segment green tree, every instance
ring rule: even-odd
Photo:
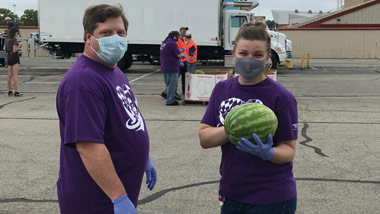
[[[0,8],[0,25],[7,25],[5,21],[5,18],[8,17],[13,18],[11,19],[17,22],[18,18],[19,17],[10,10],[6,8]]]
[[[30,9],[26,9],[25,11],[24,9],[24,14],[21,16],[20,21],[20,25],[27,26],[38,26],[38,14],[37,10]]]

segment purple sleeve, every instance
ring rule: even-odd
[[[195,47],[193,45],[189,50],[189,56],[193,56],[195,51]]]
[[[64,99],[61,106],[61,109],[64,114],[64,118],[65,128],[63,138],[63,143],[66,145],[82,141],[87,142],[91,142],[104,143],[104,130],[106,118],[106,106],[103,100],[93,93],[86,90],[80,91],[74,91],[69,93]]]
[[[284,141],[295,140],[297,139],[298,129],[298,121],[297,104],[296,99],[292,96],[287,101],[287,105],[282,107],[277,111],[275,112],[278,120],[278,127],[274,137],[274,142],[280,142]]]
[[[216,90],[218,83],[214,88],[210,97],[209,102],[207,106],[207,108],[205,113],[201,121],[201,123],[209,125],[215,127],[217,126],[216,113],[219,110],[217,109],[216,108],[216,99],[215,101],[216,94]]]
[[[175,56],[179,55],[180,53],[180,52],[177,45],[175,44],[177,43],[170,43],[170,48]]]

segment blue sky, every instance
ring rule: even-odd
[[[266,16],[266,18],[271,20],[273,19],[271,11],[272,9],[279,10],[293,10],[297,9],[300,11],[306,11],[310,10],[318,12],[321,11],[326,12],[337,8],[337,0],[325,0],[313,1],[307,0],[309,1],[301,0],[259,0],[260,6],[254,9],[256,15]],[[24,9],[33,9],[38,10],[38,0],[0,0],[0,8],[7,8],[11,10],[11,11],[15,11],[18,16],[22,16]]]

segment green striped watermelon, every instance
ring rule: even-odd
[[[266,142],[267,135],[270,133],[274,135],[277,128],[278,123],[277,118],[273,111],[265,105],[257,103],[247,103],[238,106],[232,109],[227,115],[224,122],[224,126],[225,132],[230,142],[236,145],[241,139],[243,137],[253,142],[252,134],[254,133],[261,139],[263,143]]]

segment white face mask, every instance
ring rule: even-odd
[[[115,65],[124,55],[127,50],[128,47],[127,42],[125,37],[121,37],[116,34],[112,36],[105,37],[98,39],[93,36],[98,42],[99,44],[99,50],[98,52],[94,50],[92,46],[90,45],[91,49],[99,56],[100,60],[101,58],[104,62]]]
[[[266,59],[262,60],[259,60],[255,58],[251,57],[246,57],[242,58],[238,57],[235,57],[235,66],[239,75],[246,79],[252,79],[256,77],[261,73],[263,72],[265,67],[266,61]]]

